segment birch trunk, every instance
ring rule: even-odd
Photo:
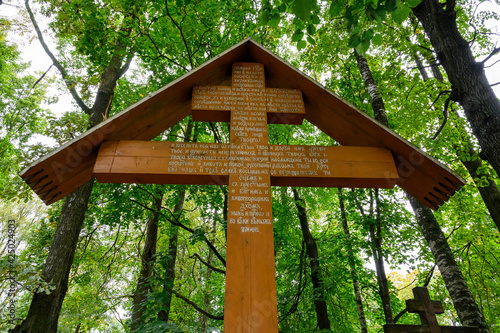
[[[344,205],[342,189],[338,188],[338,196],[342,222],[344,233],[345,234],[348,253],[348,258],[350,270],[351,277],[353,282],[353,287],[354,289],[358,315],[360,324],[360,329],[361,333],[368,333],[366,318],[363,305],[356,266],[355,264],[351,238],[347,219]]]
[[[449,292],[458,315],[462,324],[468,326],[477,326],[481,327],[481,333],[488,333],[484,319],[462,275],[447,241],[431,209],[416,200],[407,194],[415,214],[416,219],[429,246]],[[358,61],[358,66],[366,86],[378,87],[372,76],[366,60],[367,59],[356,53],[356,58],[363,58],[365,61]],[[379,113],[385,113],[385,109],[378,112],[374,112],[376,120],[388,127],[387,117],[381,117]]]

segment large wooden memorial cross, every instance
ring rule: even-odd
[[[271,192],[270,185],[287,186],[371,187],[392,188],[399,177],[391,152],[387,149],[372,147],[333,147],[278,145],[268,145],[267,122],[294,124],[301,123],[304,116],[304,106],[300,90],[265,88],[264,66],[259,63],[234,63],[233,67],[232,86],[202,86],[194,88],[192,100],[193,119],[208,121],[230,121],[230,144],[157,142],[145,141],[106,141],[102,143],[94,168],[94,174],[99,182],[135,183],[196,184],[229,184],[229,208],[227,232],[227,247],[226,288],[224,314],[224,332],[278,332]]]
[[[439,326],[437,321],[436,314],[440,314],[444,313],[443,304],[439,301],[431,301],[427,288],[423,287],[416,287],[412,289],[415,299],[406,301],[407,309],[409,313],[418,313],[421,321],[422,325],[406,325],[390,324],[384,325],[384,333],[479,333],[479,327],[453,326]]]

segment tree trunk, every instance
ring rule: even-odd
[[[418,223],[434,257],[437,265],[447,288],[462,325],[469,326],[481,326],[481,333],[486,333],[490,331],[486,326],[484,319],[473,297],[457,264],[445,236],[444,235],[430,208],[420,204],[417,200],[410,196],[408,196],[410,202],[414,210]]]
[[[497,175],[500,175],[500,104],[485,76],[483,64],[476,62],[467,41],[463,38],[457,28],[456,13],[454,9],[455,1],[447,0],[445,8],[438,0],[424,0],[420,5],[412,10],[422,25],[432,44],[440,63],[444,68],[452,85],[452,100],[456,101],[462,106],[473,131],[482,149],[481,156],[488,160],[496,171]]]
[[[384,262],[384,258],[382,250],[382,241],[380,217],[380,206],[378,193],[378,189],[376,189],[375,202],[373,195],[373,190],[370,189],[370,210],[368,215],[366,214],[361,203],[357,199],[356,202],[359,210],[366,222],[364,223],[369,223],[370,245],[375,266],[378,286],[378,291],[382,304],[386,324],[393,324],[393,316],[390,295],[387,277],[385,271]],[[374,202],[376,206],[376,213],[373,212]]]
[[[382,248],[382,240],[380,214],[380,204],[378,192],[378,189],[375,189],[375,198],[376,210],[375,217],[370,224],[369,228],[372,246],[372,250],[377,274],[377,279],[379,287],[379,294],[381,298],[385,317],[386,324],[393,324],[393,316],[390,295],[387,276],[386,275],[384,264],[384,258]],[[373,191],[370,189],[370,197],[373,202]]]
[[[369,93],[374,114],[374,118],[379,122],[384,125],[388,127],[388,119],[387,117],[384,103],[378,92],[378,86],[373,77],[368,65],[366,58],[358,53],[355,49],[353,49],[359,69],[361,73],[366,88]]]
[[[375,265],[380,299],[381,299],[386,324],[393,324],[393,318],[392,309],[389,290],[387,278],[384,265],[384,259],[381,246],[381,240],[379,235],[380,233],[380,225],[376,226],[371,222],[369,228],[370,233],[372,252],[373,257]],[[375,227],[377,227],[377,232],[375,231]]]
[[[500,231],[500,192],[490,173],[480,175],[476,172],[482,166],[482,162],[473,156],[476,156],[476,152],[472,147],[468,133],[466,141],[464,144],[469,148],[468,154],[473,160],[465,159],[459,154],[459,147],[454,147],[457,151],[457,156],[468,171],[474,181],[479,192],[498,230]],[[433,75],[438,81],[442,82],[443,80],[439,67],[435,64],[430,63],[433,69]],[[481,176],[485,176],[488,180],[488,185],[484,186],[480,180]],[[415,59],[417,66],[422,66],[417,54],[415,54]],[[425,74],[424,76],[425,71],[421,71],[421,76],[425,82],[428,78]],[[463,127],[461,128],[456,125],[459,131],[466,133],[466,131]],[[459,118],[459,114],[455,115]]]
[[[157,191],[158,196],[153,199],[152,212],[148,220],[145,241],[141,258],[141,269],[137,283],[136,289],[133,296],[133,309],[130,329],[132,332],[137,330],[143,321],[142,317],[145,311],[144,303],[147,297],[148,289],[148,281],[151,276],[153,271],[154,259],[156,252],[158,229],[158,225],[160,213],[162,206],[163,193],[161,191]]]
[[[320,272],[319,258],[317,245],[315,240],[310,233],[305,205],[304,201],[300,197],[295,188],[293,192],[296,206],[298,211],[298,215],[304,240],[306,245],[306,251],[309,258],[311,271],[311,277],[313,285],[315,310],[317,315],[318,328],[321,330],[326,329],[330,330],[330,325],[323,287],[323,283]]]
[[[88,202],[93,184],[93,180],[91,180],[67,196],[64,203],[59,223],[56,230],[42,274],[43,278],[52,286],[56,288],[48,294],[41,292],[36,292],[33,297],[26,319],[19,325],[9,332],[15,332],[52,333],[57,332],[57,327],[58,319],[62,305],[68,286],[68,279],[76,248],[78,241],[80,231],[84,220]]]
[[[92,190],[94,180],[92,179],[67,196],[63,205],[60,218],[45,264],[42,274],[44,280],[56,288],[49,293],[39,292],[34,294],[26,319],[9,332],[16,333],[22,332],[39,333],[52,333],[57,331],[58,318],[68,286],[68,279],[77,245],[80,232],[84,221],[88,203]],[[116,54],[102,74],[98,91],[93,106],[90,110],[90,119],[89,128],[103,121],[107,115],[113,99],[113,94],[117,81],[127,69],[132,57],[122,66],[123,59],[122,46],[118,44]],[[39,32],[40,41],[46,50],[50,52],[44,42]],[[36,30],[39,30],[33,17],[31,18]],[[56,62],[51,53],[51,57]]]
[[[481,333],[488,333],[490,329],[486,328],[484,319],[462,275],[447,241],[431,209],[421,203],[407,194],[415,214],[416,220],[419,225],[435,259],[435,261],[440,271],[453,303],[462,324],[469,326],[481,326]],[[358,66],[365,82],[372,76],[366,74],[371,72],[366,61],[362,62],[358,62]],[[375,119],[388,127],[388,122],[382,122],[383,118]],[[373,79],[372,84],[376,84]]]
[[[161,309],[158,314],[158,319],[165,322],[168,322],[170,313],[173,290],[175,279],[175,267],[177,255],[178,231],[178,227],[174,225],[170,225],[170,234],[171,234],[169,242],[168,253],[165,272],[165,278],[164,282],[163,291],[165,295],[165,299]]]
[[[368,333],[366,318],[362,301],[361,294],[356,266],[355,264],[354,255],[350,233],[344,205],[342,189],[340,187],[338,190],[338,196],[342,222],[344,232],[346,239],[346,244],[348,252],[348,258],[350,269],[351,278],[352,278],[356,301],[361,333]]]
[[[164,291],[166,298],[161,310],[158,313],[158,319],[168,323],[175,279],[175,269],[178,245],[178,226],[171,223],[170,228],[170,236],[167,259],[164,286]],[[179,192],[179,200],[174,208],[173,215],[173,219],[178,219],[182,213],[185,197],[185,188],[182,188]],[[193,127],[193,121],[189,120],[183,141],[188,142],[190,141]]]
[[[208,318],[206,314],[202,314],[201,323],[201,333],[206,333],[208,328]],[[210,313],[211,308],[210,305],[210,294],[206,291],[204,297],[203,303],[204,301],[204,308],[207,313]],[[206,278],[206,284],[210,281],[212,273],[212,269],[209,267],[207,267]],[[209,255],[208,253],[207,263],[212,266],[213,258],[213,252],[210,248],[209,251]],[[214,236],[211,241],[214,242],[215,240],[216,227],[217,223],[215,219],[214,219],[213,223],[212,228],[214,235]]]

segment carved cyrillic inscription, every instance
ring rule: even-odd
[[[294,89],[268,88],[266,89],[267,103],[267,108],[268,112],[283,113],[305,113],[304,104],[301,91]]]
[[[264,89],[264,81],[260,81],[261,77],[256,77],[252,78],[246,77],[244,71],[239,71],[233,79],[240,81],[237,86],[197,86],[193,88],[192,99],[192,109],[193,121],[230,122],[230,115],[231,105],[246,105],[246,110],[255,112],[248,115],[249,117],[258,116],[258,111],[260,110],[265,112],[267,116],[266,123],[297,124],[302,124],[305,114],[305,109],[301,91],[294,89],[268,88]],[[250,118],[245,120],[249,127],[254,120]],[[261,99],[253,99],[259,97],[260,95]]]
[[[232,105],[231,120],[230,171],[230,197],[229,224],[248,225],[266,224],[271,225],[270,179],[270,166],[267,141],[266,100],[265,94],[263,66],[256,64],[240,64],[233,67]],[[254,229],[249,228],[240,228],[241,232],[260,232],[260,228]]]
[[[193,88],[192,107],[193,110],[221,110],[230,111],[231,107],[231,87],[223,86],[196,86]]]
[[[176,183],[182,181],[188,184],[228,184],[228,174],[239,174],[242,188],[232,194],[255,194],[265,193],[254,188],[266,186],[263,176],[271,175],[271,185],[284,186],[318,186],[333,187],[344,186],[348,180],[351,187],[376,187],[390,188],[399,177],[391,152],[385,149],[370,147],[340,147],[300,146],[251,144],[251,142],[226,144],[208,143],[156,142],[131,141],[107,141],[102,144],[96,163],[94,172],[99,182],[128,182],[153,183],[158,181]],[[259,133],[265,133],[263,126],[242,126],[241,121],[235,120],[239,125],[235,127],[240,139],[245,138],[261,139]],[[187,176],[180,180],[179,175]]]

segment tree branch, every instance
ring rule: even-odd
[[[408,309],[406,308],[403,310],[395,316],[393,321],[394,323],[395,325],[399,319],[405,314],[408,312]]]
[[[435,134],[432,139],[435,140],[443,129],[447,122],[448,116],[448,107],[451,100],[451,97],[449,97],[445,102],[444,108],[443,111],[444,118],[442,123],[438,130]]]
[[[127,58],[124,65],[121,67],[117,75],[117,79],[121,78],[125,72],[129,69],[131,63],[135,55],[135,53],[131,53]]]
[[[169,11],[168,4],[168,0],[165,1],[165,6],[167,15],[175,26],[176,26],[179,31],[180,34],[184,44],[189,60],[191,66],[191,70],[195,67],[194,64],[191,53],[188,46],[187,41],[185,37],[181,26],[174,20]]]
[[[427,287],[430,282],[436,267],[436,264],[434,264],[434,265],[430,271],[429,272],[425,282],[423,286],[423,287]]]
[[[167,217],[167,220],[171,223],[182,228],[183,229],[191,233],[194,233],[194,230],[186,226],[180,222],[179,223],[178,219],[168,208],[162,207],[164,209],[170,213],[172,217]],[[213,244],[209,241],[205,235],[203,235],[203,238],[208,247],[212,250],[217,257],[223,264],[225,267],[226,265],[226,261],[222,256],[217,250]],[[135,203],[136,203],[142,207],[151,211],[155,212],[155,210],[131,198],[130,200]]]
[[[79,107],[87,114],[91,115],[91,110],[83,101],[78,94],[74,87],[76,83],[70,80],[66,71],[55,57],[48,47],[44,40],[43,36],[39,27],[36,21],[32,11],[29,5],[29,0],[25,0],[25,5],[29,15],[32,23],[36,31],[39,40],[44,50],[49,57],[52,61],[54,66],[58,69],[63,79],[73,98],[76,102]]]
[[[182,300],[193,307],[194,308],[199,312],[205,316],[211,319],[216,320],[223,320],[224,318],[224,316],[223,315],[219,316],[213,315],[200,308],[199,306],[185,297],[181,295],[181,294],[174,290],[172,290],[173,294],[178,298]]]
[[[482,61],[480,62],[484,64],[487,61],[496,54],[500,52],[500,47],[495,47],[497,48],[494,48],[492,52]]]
[[[38,83],[42,80],[43,80],[43,79],[53,66],[53,63],[42,76],[33,84],[32,89],[34,89]]]
[[[201,261],[204,265],[208,267],[212,270],[220,273],[225,275],[226,273],[226,271],[221,269],[219,269],[211,265],[205,261],[196,253],[189,258],[192,258],[194,257]]]

